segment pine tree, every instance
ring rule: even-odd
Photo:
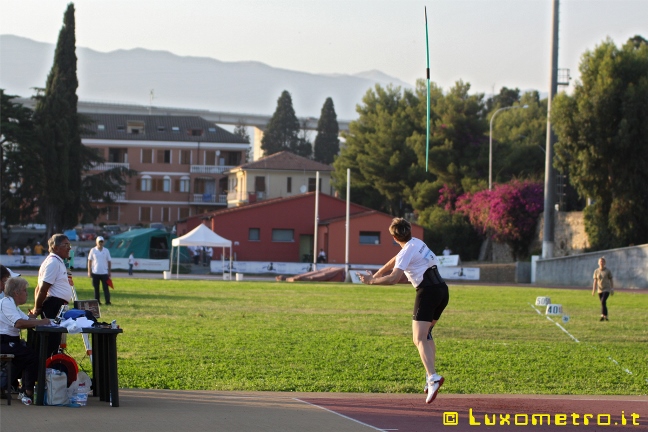
[[[302,142],[299,137],[300,125],[292,105],[292,101],[290,93],[284,90],[278,100],[276,110],[269,122],[263,136],[261,148],[266,156],[283,151],[290,151],[296,154]]]
[[[332,99],[329,96],[326,100],[322,108],[320,117],[318,123],[317,131],[318,133],[315,139],[314,148],[314,159],[319,162],[327,164],[332,164],[336,155],[339,153],[339,126],[337,121],[337,117]]]

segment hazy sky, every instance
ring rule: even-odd
[[[179,55],[209,57],[224,61],[259,61],[275,67],[314,73],[336,73],[349,74],[376,69],[413,85],[418,78],[424,78],[426,63],[424,5],[428,13],[431,79],[447,90],[459,78],[470,83],[474,91],[489,93],[504,86],[548,92],[552,0],[225,0],[75,0],[77,45],[104,52],[138,47],[169,51]],[[577,78],[580,56],[610,36],[619,45],[638,33],[648,39],[648,0],[561,0],[559,68],[570,68],[572,76]],[[13,34],[55,44],[68,0],[0,0],[0,34]]]

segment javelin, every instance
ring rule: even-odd
[[[428,35],[427,12],[425,6],[425,25],[426,43],[427,65],[426,73],[427,77],[427,116],[426,139],[426,173],[428,170],[429,147],[430,133],[430,69],[429,52]]]

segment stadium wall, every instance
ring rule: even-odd
[[[581,254],[572,256],[538,260],[536,270],[536,283],[542,285],[592,286],[593,271],[598,267],[598,259],[603,256],[606,258],[606,266],[612,271],[615,288],[625,288],[648,289],[648,245],[635,246]]]

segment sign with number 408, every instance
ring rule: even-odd
[[[546,315],[562,315],[563,313],[562,305],[560,304],[548,304],[546,310]]]

